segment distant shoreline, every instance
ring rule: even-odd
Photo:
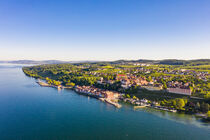
[[[0,63],[4,63],[21,64],[39,64],[37,65],[46,64],[59,64],[70,63],[74,64],[79,63],[95,63],[99,62],[108,63],[122,63],[137,62],[142,63],[159,64],[177,65],[183,65],[191,63],[195,63],[200,64],[197,62],[207,63],[205,64],[210,64],[210,59],[206,58],[202,58],[204,59],[190,59],[186,60],[182,59],[162,59],[158,60],[150,59],[146,59],[130,60],[126,59],[114,60],[106,61],[108,60],[89,60],[71,61],[53,60],[0,60]]]

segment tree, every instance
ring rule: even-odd
[[[68,82],[67,84],[66,82],[66,86],[70,86],[74,87],[75,85],[76,84],[72,82]]]
[[[207,116],[210,120],[210,111],[207,112]]]
[[[151,82],[152,80],[151,76],[150,75],[147,79],[148,82]]]
[[[175,108],[176,104],[176,100],[172,100],[172,104]]]
[[[209,104],[207,103],[202,102],[202,103],[200,107],[201,111],[205,113],[209,111]]]
[[[184,99],[182,99],[178,98],[177,100],[176,98],[176,106],[174,106],[178,109],[183,109],[183,108],[185,105]]]
[[[50,80],[48,79],[50,78],[46,77],[46,81]]]
[[[137,99],[137,97],[135,96],[133,96],[133,99]]]
[[[160,104],[161,106],[165,106],[165,102],[163,101],[161,101]]]
[[[200,108],[200,104],[201,103],[197,102],[195,108],[199,110]]]
[[[163,82],[163,89],[167,89],[167,85],[166,82]]]
[[[129,94],[125,95],[128,97],[126,98],[130,98],[130,95]]]

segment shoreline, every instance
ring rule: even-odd
[[[101,101],[105,102],[114,106],[117,108],[121,108],[123,106],[121,105],[118,103],[117,103],[105,98],[98,97],[95,95],[90,94],[83,92],[79,92],[78,90],[71,87],[72,88],[63,86],[62,87],[61,89],[66,89],[64,88],[69,89],[70,89],[76,92],[76,93],[84,95],[98,99]],[[167,111],[172,112],[178,112],[176,111],[171,111],[168,109],[163,109],[163,107],[161,108],[162,107],[157,108],[159,107],[154,107],[147,105],[137,105],[131,104],[134,108],[135,109],[143,108],[148,107],[153,108],[159,110]],[[43,87],[53,87],[59,89],[60,89],[58,86],[50,85],[44,82],[38,81],[37,82],[38,84]]]
[[[75,85],[75,87],[67,87],[59,85],[60,86],[50,85],[48,83],[41,81],[37,81],[36,83],[43,87],[51,87],[59,89],[57,90],[66,89],[71,89],[71,90],[76,92],[76,93],[91,97],[95,98],[99,100],[107,103],[116,107],[116,108],[120,108],[123,106],[117,102],[114,102],[106,98],[102,97],[100,97],[91,93],[78,91],[78,90]],[[149,108],[153,108],[153,109],[165,111],[170,112],[176,113],[179,112],[175,109],[169,108],[162,106],[155,106],[151,104],[147,104],[147,103],[142,105],[136,104],[131,102],[125,101],[120,98],[118,99],[125,103],[128,103],[132,105],[134,109],[139,109],[148,107]],[[201,118],[205,119],[206,118],[205,114],[202,114],[203,117]],[[195,113],[194,115],[196,115]]]
[[[59,86],[51,85],[45,82],[40,81],[36,81],[36,83],[43,87],[53,87],[59,89],[73,89],[73,87]]]
[[[82,92],[76,91],[78,90],[72,87],[58,86],[53,85],[49,85],[48,83],[40,81],[35,82],[38,83],[40,86],[45,87],[53,87],[59,89],[57,90],[62,89],[70,89],[76,92],[77,93],[91,97],[95,98],[107,103],[112,105],[116,107],[117,108],[121,108],[121,105],[118,103],[117,103],[105,98],[102,98],[92,94],[88,94],[84,92]]]
[[[101,101],[105,102],[114,106],[117,108],[121,108],[121,105],[119,103],[115,102],[103,97],[100,97],[91,93],[86,92],[82,92],[80,91],[76,88],[77,89],[73,88],[75,89],[72,88],[72,90],[78,93],[79,94],[80,94],[91,97],[95,98]]]

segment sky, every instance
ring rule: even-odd
[[[91,60],[105,60],[109,61],[123,59],[203,59],[210,59],[210,0],[0,0],[0,60],[18,60],[22,59],[37,60],[63,60],[68,61]]]

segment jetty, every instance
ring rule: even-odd
[[[141,106],[134,106],[134,109],[146,108],[144,107],[147,107],[143,105]]]
[[[47,87],[51,87],[53,86],[48,84],[48,83],[40,81],[39,79],[36,83],[37,83],[41,86]]]

